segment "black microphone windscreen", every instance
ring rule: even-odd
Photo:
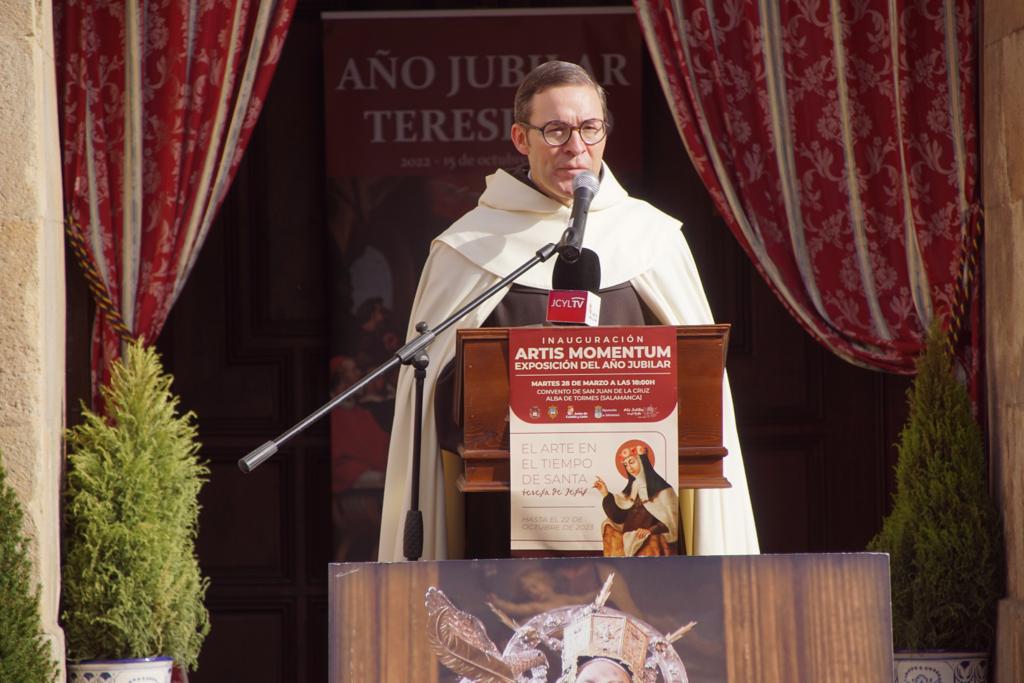
[[[555,261],[552,277],[552,290],[587,290],[597,293],[600,288],[601,276],[601,268],[599,256],[591,249],[583,248],[581,252],[579,258],[572,262],[559,258]]]

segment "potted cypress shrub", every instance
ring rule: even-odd
[[[123,360],[113,364],[110,384],[102,389],[107,418],[83,408],[83,423],[66,432],[70,452],[65,507],[65,560],[63,570],[63,624],[68,645],[69,680],[143,681],[161,683],[170,680],[172,659],[182,670],[195,669],[201,645],[210,627],[203,599],[209,582],[200,573],[194,547],[199,511],[197,497],[209,471],[199,460],[194,413],[178,414],[178,399],[170,391],[172,378],[164,373],[157,353],[138,342],[128,345]],[[121,671],[127,664],[116,660],[142,660],[127,665],[140,667],[146,674],[128,674]]]
[[[13,490],[7,485],[5,468],[0,462],[0,681],[17,681],[21,683],[48,683],[54,680],[58,671],[56,663],[50,658],[50,648],[42,632],[38,603],[38,587],[32,588],[27,538],[23,535],[23,512]]]
[[[981,683],[987,680],[987,663],[994,630],[997,603],[1004,591],[1003,538],[999,513],[989,490],[988,470],[981,430],[974,418],[966,389],[954,375],[951,353],[941,324],[935,323],[929,333],[926,347],[917,364],[917,374],[908,393],[909,415],[899,437],[894,505],[879,534],[869,543],[869,550],[890,553],[896,682]]]

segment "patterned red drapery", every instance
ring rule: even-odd
[[[54,11],[64,191],[70,241],[81,257],[99,306],[93,327],[92,370],[95,403],[97,387],[106,379],[109,364],[120,355],[120,342],[127,337],[155,340],[185,282],[237,168],[258,117],[294,11],[295,0],[110,0],[91,2],[57,0]]]
[[[977,71],[976,3],[969,0],[728,0],[634,0],[641,26],[684,144],[719,212],[779,299],[812,336],[840,356],[856,364],[898,373],[911,373],[930,321],[939,315],[969,326],[963,308],[979,231],[976,77]],[[968,349],[964,357],[971,377],[978,377],[978,354]]]

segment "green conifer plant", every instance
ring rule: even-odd
[[[997,603],[1003,594],[1004,584],[1002,528],[999,513],[989,491],[988,474],[982,434],[973,414],[966,388],[955,378],[949,348],[940,323],[931,328],[924,353],[918,359],[916,376],[908,393],[909,415],[899,437],[895,495],[892,510],[878,535],[870,542],[868,550],[889,553],[892,590],[894,646],[897,650],[953,650],[988,651],[992,641]]]
[[[29,539],[23,534],[23,512],[14,492],[6,482],[6,471],[0,461],[0,681],[17,681],[23,683],[50,683],[57,676],[57,663],[50,658],[50,648],[43,634],[38,605],[38,587],[31,586],[31,564],[28,553]]]
[[[110,384],[101,390],[108,413],[107,419],[83,407],[83,423],[66,432],[70,453],[66,495],[66,556],[63,571],[63,621],[70,660],[145,658],[170,655],[181,668],[194,669],[202,643],[209,630],[208,614],[203,601],[209,581],[201,576],[195,553],[199,508],[197,497],[209,471],[199,460],[195,414],[178,415],[178,399],[170,390],[172,378],[164,373],[157,352],[138,343],[128,345],[123,360],[113,364]]]

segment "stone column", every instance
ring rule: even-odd
[[[1024,156],[1024,138],[1021,134],[1024,105],[1024,3],[1019,0],[986,0],[982,5],[982,189],[986,215],[984,268],[989,404],[989,433],[995,488],[1004,518],[1008,574],[1007,597],[1000,603],[996,652],[996,683],[1014,683],[1024,680],[1024,342]]]
[[[62,456],[63,398],[65,357],[63,225],[51,0],[0,2],[0,159],[0,451],[11,482],[23,505],[36,579],[41,587],[42,626],[52,643],[54,658],[64,664],[63,634],[57,622],[60,583],[59,550],[59,498]]]

